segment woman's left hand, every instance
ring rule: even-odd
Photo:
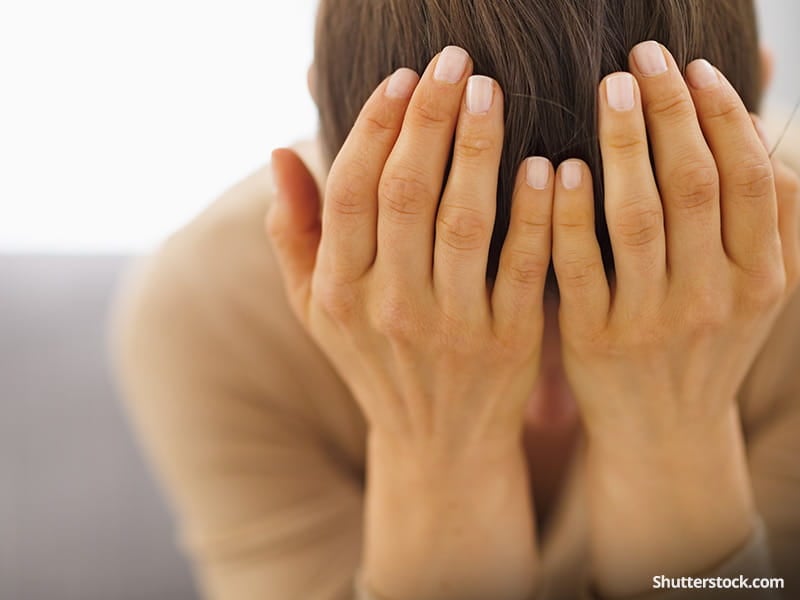
[[[797,288],[800,269],[800,187],[797,176],[769,157],[748,112],[732,85],[706,61],[696,61],[687,68],[688,87],[671,54],[659,44],[647,41],[632,50],[630,72],[611,74],[601,83],[599,96],[600,142],[604,163],[605,211],[615,259],[615,279],[608,285],[594,229],[594,202],[589,171],[582,162],[570,160],[560,166],[553,214],[553,259],[561,296],[559,316],[565,371],[582,413],[588,436],[588,471],[592,558],[596,586],[605,594],[622,596],[651,589],[654,575],[694,575],[717,565],[747,541],[756,516],[734,397],[788,296]],[[647,149],[653,150],[655,176]]]

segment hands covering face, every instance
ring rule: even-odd
[[[536,187],[530,186],[523,167],[517,184],[514,217],[496,284],[490,295],[485,276],[495,214],[498,173],[503,142],[503,94],[496,82],[486,77],[471,77],[472,61],[464,50],[450,46],[434,59],[420,79],[414,72],[403,68],[379,86],[363,109],[329,174],[321,223],[318,197],[311,177],[293,152],[275,152],[274,163],[281,200],[268,215],[267,223],[294,311],[353,391],[373,431],[447,448],[497,444],[507,449],[515,447],[522,425],[525,404],[537,375],[543,326],[542,299],[544,282],[550,258],[550,230],[553,184],[552,167],[544,158],[529,162]],[[455,150],[449,178],[443,181],[455,134]]]
[[[471,74],[471,61],[462,49],[451,47],[435,58],[421,78],[404,68],[382,83],[366,104],[328,177],[321,223],[318,216],[319,199],[309,174],[294,154],[280,150],[274,158],[281,199],[267,219],[294,311],[353,387],[372,421],[393,429],[392,419],[440,433],[482,411],[513,431],[538,368],[542,327],[542,296],[548,263],[553,260],[561,297],[559,317],[566,372],[588,428],[597,435],[669,434],[670,428],[717,419],[725,412],[786,298],[797,286],[800,270],[800,187],[796,174],[769,156],[743,103],[725,77],[703,59],[691,63],[684,78],[667,49],[647,41],[631,53],[630,73],[612,73],[601,82],[598,95],[606,213],[616,268],[615,280],[606,279],[596,236],[592,176],[584,162],[570,158],[555,169],[545,157],[530,157],[520,168],[513,199],[510,225],[493,287],[487,287],[485,272],[495,215],[497,180],[503,139],[503,95],[496,81]],[[457,401],[467,413],[437,412],[431,405]],[[376,396],[394,397],[392,411],[378,408]],[[454,160],[447,181],[443,181],[451,146]]]
[[[584,170],[584,183],[556,198],[553,255],[561,293],[560,319],[566,371],[583,411],[587,426],[597,434],[669,435],[684,425],[703,426],[723,417],[786,298],[797,286],[800,261],[800,219],[797,176],[769,156],[740,98],[725,77],[704,59],[688,65],[685,81],[668,51],[652,41],[633,49],[629,73],[612,74],[603,80],[599,92],[599,134],[604,166],[605,210],[616,266],[616,280],[609,288],[594,238],[590,174]],[[655,172],[651,167],[648,149],[654,154]]]

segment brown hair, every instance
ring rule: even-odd
[[[397,68],[406,66],[422,72],[431,58],[445,46],[453,44],[467,49],[474,61],[475,73],[494,77],[505,92],[506,129],[497,200],[497,214],[486,277],[495,277],[500,250],[508,227],[512,189],[517,169],[526,156],[543,155],[557,164],[570,157],[585,159],[595,176],[597,231],[608,273],[613,272],[613,261],[602,207],[603,189],[596,116],[597,83],[608,73],[627,69],[627,54],[636,43],[653,38],[671,50],[681,70],[693,59],[703,57],[712,62],[730,79],[751,112],[757,112],[761,89],[761,79],[756,14],[751,0],[322,0],[317,21],[315,63],[322,144],[329,162],[337,155],[361,108],[378,83]],[[552,271],[548,288],[553,291]]]

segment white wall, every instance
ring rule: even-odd
[[[1,0],[0,11],[0,251],[119,251],[146,250],[197,212],[225,188],[267,161],[271,149],[314,134],[317,115],[306,90],[306,69],[311,60],[315,0],[228,0],[224,1],[152,0],[125,2],[106,0]]]
[[[204,207],[225,188],[268,160],[270,149],[314,134],[317,116],[306,90],[305,73],[312,56],[313,18],[317,0],[140,0],[136,3],[105,0],[2,0],[0,7],[0,251],[74,252],[145,251]],[[800,48],[796,32],[800,17],[800,3],[793,0],[759,0],[766,37],[778,54],[778,72],[771,103],[788,104],[800,95],[796,66]]]
[[[800,97],[800,72],[798,65],[800,54],[800,4],[797,0],[757,0],[761,30],[762,41],[772,49],[776,57],[776,71],[764,109],[776,108],[787,112]]]

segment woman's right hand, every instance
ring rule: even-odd
[[[543,290],[550,258],[553,169],[545,158],[528,159],[520,170],[514,195],[511,221],[494,285],[487,285],[486,270],[495,213],[504,124],[502,91],[492,79],[471,75],[472,63],[465,51],[451,46],[435,57],[421,78],[404,68],[382,83],[368,101],[330,170],[320,222],[318,189],[298,155],[283,149],[272,154],[278,197],[267,217],[267,229],[277,255],[292,309],[351,389],[370,427],[365,573],[374,586],[393,598],[523,598],[531,592],[535,550],[527,472],[521,444],[524,408],[537,376],[543,327]],[[453,159],[447,182],[442,185],[452,145]]]
[[[524,405],[537,375],[543,324],[542,295],[550,255],[551,163],[535,159],[542,170],[543,191],[526,184],[526,174],[521,170],[514,200],[514,215],[495,284],[490,291],[485,275],[496,206],[498,174],[503,138],[503,96],[496,82],[485,77],[468,78],[473,65],[462,49],[449,48],[432,62],[420,81],[410,69],[402,69],[380,85],[364,107],[328,176],[321,224],[318,197],[310,175],[292,151],[278,150],[273,157],[279,196],[267,218],[268,231],[276,249],[293,310],[349,386],[373,431],[398,439],[422,443],[457,452],[475,443],[506,441],[520,433]],[[456,126],[453,167],[442,193],[443,179]],[[437,64],[447,81],[436,80]]]

